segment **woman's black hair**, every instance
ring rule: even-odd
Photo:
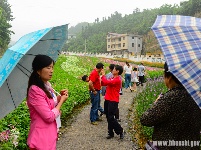
[[[28,94],[29,88],[33,85],[35,85],[42,89],[46,94],[49,97],[47,98],[52,98],[52,96],[48,90],[46,89],[45,84],[42,80],[37,72],[38,71],[48,66],[52,63],[54,64],[54,60],[48,56],[46,55],[36,55],[36,56],[33,61],[32,64],[32,66],[33,72],[32,72],[30,77],[29,78],[27,92],[27,96],[28,98]]]
[[[173,79],[177,84],[182,85],[180,81],[169,71],[167,63],[165,61],[164,68],[164,76],[166,77],[170,77],[171,75]]]
[[[134,66],[133,71],[137,71],[137,68],[135,67]]]

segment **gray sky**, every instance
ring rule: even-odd
[[[104,17],[108,17],[116,11],[124,16],[126,14],[131,14],[135,8],[140,8],[140,10],[152,8],[157,8],[164,4],[179,4],[182,0],[71,0],[73,1],[67,0],[7,0],[11,7],[12,12],[15,19],[11,22],[12,28],[10,29],[16,33],[11,36],[12,41],[16,41],[25,34],[48,27],[57,26],[69,23],[69,27],[77,24],[81,22],[90,22],[90,23],[94,22],[96,18],[102,19]]]

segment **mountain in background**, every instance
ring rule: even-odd
[[[77,34],[81,32],[83,28],[84,27],[88,26],[89,23],[87,22],[82,22],[80,23],[79,23],[75,26],[71,26],[68,30],[68,34]]]
[[[143,36],[143,46],[142,55],[148,52],[154,54],[161,53],[160,47],[151,29],[151,27],[155,21],[157,15],[179,15],[190,16],[201,17],[201,0],[190,0],[186,1],[181,1],[180,6],[175,4],[176,5],[164,4],[159,8],[149,9],[145,9],[141,12],[139,8],[134,9],[133,14],[128,14],[123,17],[121,13],[115,12],[106,18],[101,19],[97,18],[94,23],[89,23],[85,22],[77,24],[75,27],[69,27],[69,34],[76,34],[76,38],[71,39],[65,44],[63,49],[64,51],[85,52],[85,47],[87,52],[93,53],[100,52],[107,52],[107,43],[106,39],[108,32],[111,32],[121,34],[135,34]]]

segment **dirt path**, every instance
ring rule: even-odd
[[[120,100],[119,106],[120,112],[120,117],[121,121],[120,123],[126,132],[125,138],[122,140],[118,139],[120,137],[115,134],[114,138],[110,139],[106,139],[107,133],[107,121],[105,115],[102,118],[104,119],[97,125],[93,125],[90,123],[89,116],[90,109],[91,105],[90,104],[84,107],[82,111],[76,116],[75,120],[72,124],[66,131],[66,132],[61,135],[60,139],[57,143],[57,150],[133,150],[137,149],[137,148],[136,144],[131,141],[131,137],[128,132],[129,127],[128,124],[128,117],[127,117],[129,109],[131,108],[131,105],[136,94],[136,92],[125,91],[125,89],[123,89],[123,95],[121,95]],[[143,87],[139,86],[138,88],[138,92],[140,92],[141,91]],[[103,106],[103,101],[104,103],[103,97],[101,97],[101,106]]]

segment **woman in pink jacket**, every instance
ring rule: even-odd
[[[68,91],[66,90],[61,90],[60,94],[62,95],[56,97],[56,96],[48,81],[52,78],[54,62],[49,56],[43,55],[37,55],[34,59],[32,63],[33,72],[32,73],[29,79],[27,91],[27,103],[29,108],[30,114],[31,123],[30,124],[30,129],[27,141],[28,147],[29,145],[30,150],[56,150],[57,132],[57,128],[56,119],[60,114],[60,109],[62,105],[66,100],[68,97]],[[56,99],[56,104],[55,102]]]

